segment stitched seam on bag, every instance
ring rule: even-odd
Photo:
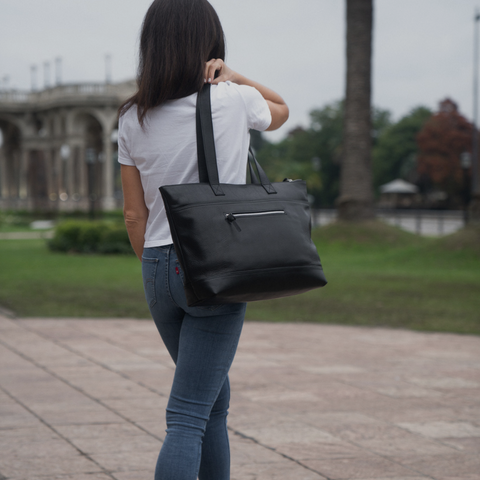
[[[273,201],[279,203],[285,204],[289,204],[304,205],[309,206],[308,201],[302,201],[280,200],[273,200],[270,198],[263,200],[256,200],[244,201],[220,202],[216,203],[212,202],[206,203],[192,203],[188,205],[184,205],[176,207],[171,207],[171,209],[177,212],[190,208],[197,208],[205,206],[222,206],[226,205],[251,204],[257,204],[255,205],[271,202]]]
[[[201,277],[194,282],[189,282],[190,285],[192,285],[200,280],[206,279],[227,277],[236,276],[240,276],[240,275],[253,273],[254,274],[258,272],[264,272],[284,270],[298,269],[311,268],[315,268],[319,267],[323,270],[321,263],[317,264],[310,264],[301,266],[285,267],[276,267],[255,269],[247,270],[243,270],[229,273],[225,273],[217,275],[210,275]]]

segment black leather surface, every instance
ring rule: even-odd
[[[208,176],[208,182],[160,187],[178,257],[184,272],[186,293],[189,306],[251,301],[289,296],[324,286],[326,281],[317,251],[311,239],[310,228],[310,212],[305,183],[301,181],[270,183],[265,173],[255,160],[260,180],[253,179],[259,183],[243,185],[219,184],[214,148],[205,135],[213,135],[213,130],[197,128],[197,133],[203,132],[203,139],[197,140],[205,149],[205,157],[199,155],[199,167],[203,179]],[[210,93],[209,85],[199,95],[198,108],[210,108],[201,100]],[[204,110],[202,115],[197,115],[197,122],[205,119]],[[215,162],[215,170],[209,163]]]

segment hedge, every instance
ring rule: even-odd
[[[52,251],[79,253],[120,254],[132,254],[134,253],[130,243],[126,229],[123,224],[97,221],[95,222],[69,220],[58,225],[55,229],[53,238],[47,242],[49,247]]]

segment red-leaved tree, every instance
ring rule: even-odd
[[[418,161],[418,171],[421,176],[427,176],[433,184],[453,197],[458,197],[462,192],[462,170],[460,157],[463,152],[472,152],[472,139],[473,125],[463,116],[459,113],[457,104],[448,98],[440,102],[439,110],[427,121],[417,137],[419,150]]]

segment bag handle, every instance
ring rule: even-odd
[[[225,195],[220,185],[218,172],[211,109],[211,95],[210,84],[205,84],[198,94],[196,108],[196,126],[199,179],[201,183],[209,183],[213,191],[216,196]],[[277,193],[268,178],[266,174],[255,158],[252,150],[250,148],[248,160],[251,175],[252,183],[257,184],[261,184],[268,194],[273,194]],[[254,172],[255,167],[258,170],[259,181]]]
[[[264,188],[269,194],[276,194],[276,191],[270,182],[268,176],[259,163],[256,159],[252,148],[250,146],[248,157],[248,162],[250,173],[251,179],[251,183],[256,184],[261,184]],[[256,169],[261,180],[258,180],[257,176],[255,173],[255,169]]]

